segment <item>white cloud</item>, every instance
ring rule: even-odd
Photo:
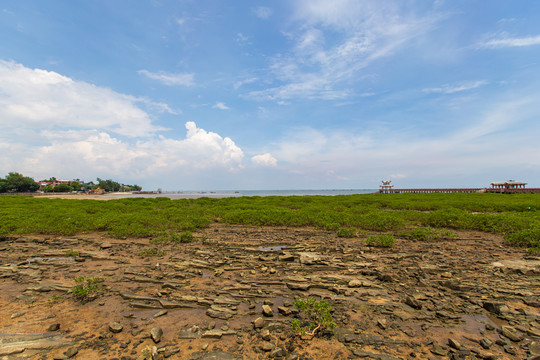
[[[172,85],[192,86],[195,84],[194,79],[194,74],[190,73],[179,73],[177,74],[173,73],[161,72],[154,73],[147,70],[139,70],[138,73],[147,77],[151,79],[156,80],[162,83],[162,84],[171,86]]]
[[[266,19],[273,15],[273,10],[270,8],[262,6],[259,6],[255,8],[254,7],[253,11],[257,17],[261,18],[262,19]]]
[[[216,104],[211,108],[214,108],[222,110],[229,110],[230,108],[226,106],[223,102],[216,102]]]
[[[266,154],[256,155],[251,158],[251,161],[255,164],[259,166],[268,167],[276,167],[277,165],[277,160],[269,153],[264,153]]]
[[[115,92],[109,89],[78,81],[51,71],[27,68],[20,64],[0,60],[0,128],[11,128],[15,124],[22,128],[50,128],[57,127],[64,128],[89,129],[100,128],[126,136],[148,136],[162,129],[153,125],[148,114],[135,105],[140,100],[133,97]]]
[[[272,86],[248,93],[247,97],[280,101],[295,98],[322,99],[329,100],[342,99],[355,94],[348,88],[367,74],[361,72],[376,60],[393,55],[405,44],[415,38],[426,33],[438,20],[438,16],[431,14],[420,16],[414,15],[398,2],[369,0],[365,1],[346,0],[330,2],[322,0],[303,0],[296,2],[294,16],[296,27],[286,33],[295,45],[289,52],[275,55],[270,71],[275,77]]]
[[[480,110],[467,114],[467,118],[462,120],[462,124],[427,138],[423,137],[414,129],[392,131],[388,129],[365,131],[324,131],[307,128],[299,128],[287,135],[270,152],[280,160],[279,170],[299,176],[292,179],[308,186],[311,179],[321,179],[337,173],[347,186],[355,186],[351,182],[356,181],[360,184],[371,184],[378,186],[380,180],[388,178],[398,180],[402,186],[484,186],[498,177],[518,177],[521,172],[529,178],[537,178],[539,173],[535,166],[540,165],[540,157],[530,155],[540,153],[540,144],[535,140],[538,93],[505,95],[491,101]],[[477,181],[485,176],[486,183],[470,183],[471,178]]]
[[[250,77],[252,78],[249,78],[235,82],[233,86],[235,90],[246,84],[248,84],[256,82],[259,79],[255,77]]]
[[[470,90],[480,87],[484,85],[488,84],[488,82],[484,80],[468,82],[461,82],[453,84],[446,84],[440,87],[434,88],[427,88],[423,89],[424,92],[431,93],[437,93],[450,94]]]
[[[202,170],[233,172],[243,168],[243,152],[230,138],[198,128],[194,122],[186,122],[187,135],[182,139],[176,139],[160,136],[131,143],[122,140],[100,130],[43,130],[38,133],[42,144],[22,144],[16,139],[6,140],[0,139],[0,149],[10,149],[5,153],[10,159],[0,160],[0,173],[16,170],[28,175],[38,177],[62,176],[68,178],[80,177],[92,180],[95,176],[121,178],[132,181],[149,178],[155,182],[161,176],[176,178],[183,175],[177,174],[193,174]]]
[[[491,39],[477,44],[477,48],[483,48],[492,49],[512,47],[523,47],[536,45],[540,45],[540,35],[519,38],[515,38],[509,37],[506,34],[502,34],[502,37],[496,38]]]

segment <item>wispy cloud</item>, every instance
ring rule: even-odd
[[[440,87],[432,88],[427,88],[423,89],[424,92],[429,93],[436,93],[451,94],[455,93],[474,89],[482,86],[488,84],[488,82],[484,80],[469,82],[462,82],[451,84],[446,84]]]
[[[270,69],[273,76],[272,86],[247,93],[248,97],[281,101],[296,98],[323,99],[327,100],[342,99],[354,94],[349,88],[352,83],[362,79],[366,75],[363,70],[379,59],[393,55],[406,43],[429,30],[438,19],[436,15],[416,15],[404,10],[397,2],[385,2],[384,5],[374,0],[362,1],[346,0],[338,2],[331,2],[320,0],[304,0],[296,3],[296,8],[293,16],[295,27],[285,33],[294,45],[288,53],[277,54],[273,59]]]
[[[147,70],[139,70],[138,73],[147,77],[151,79],[156,80],[162,83],[162,84],[171,86],[172,85],[192,86],[195,84],[194,79],[194,74],[190,73],[175,73],[159,72],[155,73]]]
[[[213,108],[223,110],[227,110],[231,109],[222,102],[218,102],[213,106],[211,107]]]
[[[477,44],[477,48],[496,49],[500,48],[517,47],[523,47],[536,45],[540,45],[540,35],[535,36],[523,37],[520,38],[503,36],[499,38],[494,38]]]
[[[250,77],[252,78],[249,78],[235,82],[233,86],[235,90],[240,88],[242,86],[246,84],[248,84],[256,82],[259,79],[255,77]]]
[[[252,10],[254,14],[258,17],[262,19],[266,19],[273,15],[273,11],[271,8],[262,6],[258,6]]]

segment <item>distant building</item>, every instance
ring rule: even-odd
[[[492,189],[509,190],[519,189],[523,189],[526,187],[527,183],[513,180],[507,180],[509,181],[499,182],[494,182],[490,184]]]
[[[382,183],[382,185],[380,185],[380,191],[378,191],[382,193],[391,192],[394,186],[395,185],[391,185],[391,180],[383,180]]]

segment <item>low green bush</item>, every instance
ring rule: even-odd
[[[446,229],[436,229],[429,227],[420,227],[409,230],[401,231],[398,234],[398,236],[405,239],[423,241],[433,241],[443,239],[449,239],[459,237],[456,233]]]
[[[393,247],[396,241],[395,237],[393,235],[389,234],[381,234],[379,235],[372,235],[367,238],[365,242],[368,246],[387,248]]]
[[[527,229],[505,235],[505,241],[509,244],[517,247],[521,247],[536,248],[540,247],[540,228],[536,228],[532,229]]]
[[[72,288],[72,292],[75,297],[79,300],[83,302],[87,302],[92,300],[98,296],[101,291],[102,293],[105,289],[103,284],[104,282],[104,278],[95,277],[91,277],[79,276],[74,279],[77,284]]]
[[[297,299],[293,303],[296,309],[300,311],[299,315],[302,319],[295,318],[292,323],[292,331],[297,334],[303,336],[315,336],[316,334],[333,333],[336,324],[332,315],[332,306],[328,302],[310,297],[311,298]]]
[[[353,238],[356,236],[357,230],[356,228],[341,228],[337,231],[337,235],[338,237],[349,238]]]
[[[139,256],[142,257],[146,257],[153,256],[162,257],[166,255],[166,253],[164,250],[160,250],[154,247],[155,248],[150,248],[144,249],[139,252]]]

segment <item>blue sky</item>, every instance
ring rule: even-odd
[[[186,190],[376,188],[382,179],[391,179],[397,187],[450,186],[488,187],[489,182],[516,179],[540,187],[540,1],[365,1],[361,0],[205,1],[133,1],[3,0],[0,9],[0,177],[14,170],[31,177],[93,180],[97,177],[142,185],[146,189]]]

